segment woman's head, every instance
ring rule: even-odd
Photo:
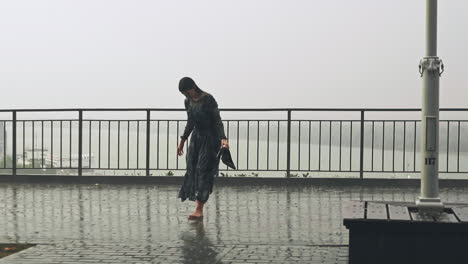
[[[197,94],[201,93],[202,91],[190,77],[183,77],[179,82],[179,91],[185,95],[186,96],[192,98]]]

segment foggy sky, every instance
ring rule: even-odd
[[[51,0],[9,1],[0,1],[0,82],[2,103],[0,108],[131,107],[183,107],[183,98],[177,89],[178,80],[184,76],[192,76],[200,87],[214,95],[221,107],[421,107],[421,82],[418,71],[419,60],[424,56],[425,1],[392,0],[388,1],[362,0],[358,1],[276,0],[211,0],[184,1],[128,0]],[[444,62],[446,70],[441,79],[441,107],[466,107],[468,76],[466,70],[468,39],[466,29],[468,25],[468,0],[439,1],[439,34],[438,55]]]

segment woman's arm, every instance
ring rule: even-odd
[[[185,108],[187,112],[187,122],[183,133],[182,136],[180,136],[181,139],[179,144],[177,148],[177,154],[180,156],[184,154],[183,149],[185,142],[192,131],[194,127],[194,124],[193,119],[188,108],[188,100],[187,98],[184,102]]]
[[[190,111],[188,111],[188,99],[185,99],[184,103],[186,111],[187,111],[187,122],[183,133],[181,137],[182,141],[186,141],[192,131],[194,127],[194,123],[190,113]]]
[[[227,137],[225,135],[223,122],[222,122],[219,109],[218,110],[218,105],[216,101],[213,97],[211,97],[210,111],[215,128],[217,134],[219,139],[227,139]]]

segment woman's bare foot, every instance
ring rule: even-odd
[[[189,215],[188,218],[190,220],[194,220],[201,219],[203,216],[203,212],[201,211],[196,210],[196,211]]]
[[[197,200],[196,203],[196,207],[195,211],[191,214],[189,215],[188,219],[198,219],[203,217],[203,206],[205,205]]]
[[[193,212],[193,213],[189,215],[188,219],[196,219],[201,218],[203,217],[203,213],[201,212]]]

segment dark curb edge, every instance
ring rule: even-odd
[[[261,177],[216,177],[215,183],[221,185],[277,185],[282,186],[287,185],[308,186],[312,185],[345,186],[353,186],[370,187],[374,186],[395,187],[420,187],[420,179],[385,179],[367,178],[363,179],[355,178],[283,178]],[[15,176],[7,175],[5,176],[0,176],[0,182],[7,183],[51,183],[94,184],[136,184],[179,185],[183,183],[183,176],[68,176],[46,175],[17,175]],[[468,187],[468,179],[439,179],[440,187]]]

